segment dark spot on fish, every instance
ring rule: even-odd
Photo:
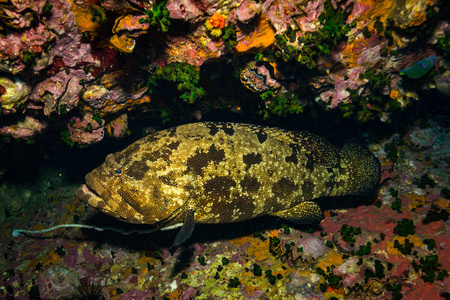
[[[298,146],[294,144],[289,144],[289,148],[290,147],[292,151],[291,155],[285,157],[285,161],[288,163],[292,163],[297,164],[298,162],[298,155],[297,157],[298,150],[297,148]]]
[[[158,160],[159,157],[160,159],[160,152],[158,151],[152,151],[154,152],[144,153],[141,156],[141,161],[146,161],[153,162]]]
[[[211,213],[215,215],[220,215],[219,219],[220,223],[229,223],[235,221],[232,217],[237,217],[242,220],[243,219],[248,219],[253,217],[253,213],[255,210],[254,199],[248,196],[237,194],[233,196],[233,201],[222,201],[216,202],[214,206],[211,209]]]
[[[122,151],[115,154],[117,162],[118,161],[123,161],[125,158],[125,160],[130,157],[135,153],[136,153],[140,146],[140,144],[136,143],[129,146],[125,149]]]
[[[177,131],[177,127],[172,128],[168,129],[168,135],[169,137],[173,137],[175,136]]]
[[[334,187],[335,187],[336,183],[334,180],[334,178],[330,178],[330,180],[326,181],[325,182],[325,186],[327,190],[326,192],[329,193],[331,192]]]
[[[257,178],[246,175],[245,176],[243,180],[242,179],[240,183],[243,192],[252,193],[257,192],[261,185]]]
[[[170,155],[172,154],[173,150],[177,149],[180,143],[181,142],[172,142],[165,147],[155,151],[147,153],[141,155],[141,159],[144,161],[147,160],[151,162],[157,161],[160,158],[166,161],[170,161]]]
[[[260,131],[256,133],[257,137],[258,140],[261,144],[265,142],[267,138],[267,134],[261,131]]]
[[[230,177],[226,176],[219,176],[206,181],[203,187],[204,187],[205,192],[209,198],[214,199],[225,199],[229,197],[230,195],[230,188],[236,186],[236,182]]]
[[[272,191],[274,194],[275,198],[281,199],[284,200],[284,199],[289,197],[292,193],[298,189],[298,186],[291,180],[287,178],[283,177],[278,181],[273,184]]]
[[[307,199],[313,199],[314,191],[315,184],[311,181],[307,180],[303,182],[302,187],[302,198]]]
[[[258,164],[262,161],[262,157],[260,153],[251,153],[243,155],[243,161],[246,166],[246,172],[252,165],[256,164]]]
[[[219,129],[216,125],[208,123],[207,126],[207,128],[209,129],[209,133],[212,137],[213,136],[219,131]]]
[[[195,174],[203,176],[203,168],[207,166],[211,162],[218,163],[224,160],[225,156],[225,153],[223,149],[217,150],[215,144],[212,144],[207,152],[197,150],[195,154],[187,159],[187,163],[190,168],[195,172]]]
[[[178,185],[175,179],[175,175],[177,175],[172,173],[174,172],[172,172],[167,175],[163,176],[159,176],[158,179],[163,183],[170,186],[176,186]]]
[[[171,149],[172,151],[177,149],[181,142],[179,141],[177,142],[173,142],[167,145],[167,148]]]
[[[314,170],[314,158],[312,154],[307,154],[309,153],[305,154],[306,160],[306,167],[305,165],[306,169],[310,172],[313,172]]]
[[[142,140],[144,144],[145,143],[153,143],[160,140],[160,134],[156,133],[155,134],[151,134],[147,136]],[[130,147],[135,145],[139,146],[141,144],[137,143],[140,141],[136,142],[134,143],[136,144],[132,144]]]
[[[230,136],[234,135],[235,129],[234,131],[233,127],[229,126],[229,124],[225,123],[223,127],[223,131],[226,132],[224,133]]]
[[[146,165],[145,161],[133,161],[133,163],[128,167],[125,174],[137,180],[142,180],[149,169],[150,168]]]

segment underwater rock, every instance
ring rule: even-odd
[[[6,211],[4,205],[2,201],[0,201],[0,224],[3,224],[6,220]]]
[[[47,56],[51,56],[46,49],[54,40],[56,36],[46,28],[44,24],[40,23],[35,28],[31,28],[20,34],[20,33],[13,32],[6,36],[0,35],[0,57],[2,58],[0,61],[0,71],[16,74],[24,70],[29,66],[35,65],[34,69],[38,71],[49,65],[52,60]]]
[[[31,91],[31,87],[17,77],[15,77],[12,79],[5,77],[0,77],[0,103],[1,107],[4,111],[2,112],[7,113],[14,112],[18,109],[20,105],[26,102]]]
[[[409,136],[410,140],[411,143],[419,149],[428,148],[434,145],[434,144],[436,140],[437,136],[432,128],[428,128],[426,129],[421,129],[413,131]]]
[[[134,48],[136,44],[136,38],[141,35],[146,34],[149,28],[149,22],[142,22],[141,20],[146,18],[146,15],[125,15],[120,17],[115,20],[115,24],[112,30],[113,35],[109,40],[112,45],[118,50],[122,52],[129,53],[133,52]]]
[[[267,3],[262,4],[256,1],[252,0],[245,0],[235,9],[231,10],[228,16],[229,21],[234,20],[235,20],[244,24],[247,24],[253,20],[261,13],[263,12],[263,5],[267,7]]]
[[[27,139],[34,136],[36,133],[40,133],[47,125],[38,121],[38,120],[30,116],[25,116],[25,118],[23,121],[19,121],[17,124],[5,126],[0,128],[0,134],[10,136],[17,139]]]
[[[320,238],[314,235],[305,233],[297,230],[290,230],[290,234],[287,234],[285,229],[277,236],[278,241],[271,240],[270,247],[270,252],[279,257],[284,261],[288,261],[299,264],[306,263],[311,263],[318,260],[322,256],[325,254],[327,248],[324,241]]]
[[[438,0],[425,0],[427,1],[419,0],[413,0],[399,1],[397,0],[393,6],[390,15],[390,17],[393,21],[396,27],[404,29],[415,26],[419,26],[426,21],[427,17],[427,9],[438,4]]]
[[[91,47],[89,44],[81,42],[81,38],[79,34],[71,32],[66,36],[57,40],[53,49],[53,53],[58,57],[61,57],[63,62],[66,67],[74,67],[79,64],[96,65],[97,63],[94,59],[91,54]]]
[[[57,265],[50,265],[44,269],[39,272],[39,276],[37,281],[39,288],[39,292],[40,296],[44,299],[65,299],[73,297],[72,293],[73,293],[75,287],[78,285],[79,279],[78,275],[75,269],[73,269]]]
[[[225,46],[222,41],[216,41],[207,36],[206,28],[203,29],[204,26],[200,26],[191,33],[180,36],[169,37],[166,43],[167,47],[164,59],[166,65],[175,62],[187,63],[193,66],[201,66],[205,61],[219,58],[222,54],[226,53]],[[197,36],[203,36],[203,38],[197,38]]]
[[[356,257],[351,257],[333,269],[333,274],[342,277],[342,286],[346,295],[352,292],[356,294],[359,292],[367,295],[369,292],[375,295],[380,295],[385,289],[384,284],[381,279],[376,277],[377,276],[384,278],[384,270],[387,270],[387,263],[383,260],[377,257],[364,258]],[[367,275],[369,274],[373,274],[373,276]]]
[[[33,1],[27,0],[21,1],[13,0],[8,1],[2,1],[0,17],[2,17],[2,23],[9,27],[13,29],[22,29],[30,27],[32,22],[36,21],[38,17],[39,13],[41,13],[45,6],[47,2],[46,0],[39,0]]]
[[[36,1],[36,6],[32,5],[34,1],[23,1],[22,4],[26,5],[30,5],[30,9],[25,9],[20,13],[27,14],[31,11],[36,15],[36,21],[29,23],[35,27],[26,28],[20,32],[14,32],[4,36],[0,35],[0,67],[0,71],[16,74],[28,68],[32,68],[36,73],[41,71],[53,63],[53,59],[55,55],[59,56],[65,60],[69,66],[75,64],[74,59],[79,59],[82,55],[85,61],[90,61],[86,54],[89,50],[89,45],[80,43],[80,35],[77,29],[71,3],[63,0],[53,0],[51,1]]]
[[[96,118],[90,113],[86,113],[81,120],[79,117],[73,117],[68,125],[71,140],[79,144],[91,144],[102,140],[104,136],[104,127],[105,121],[100,118]]]
[[[374,239],[379,238],[379,234],[377,233],[363,228],[350,226],[344,224],[338,232],[333,237],[333,242],[338,249],[343,252],[348,254],[366,252],[364,249],[370,249],[371,243]]]
[[[126,89],[123,85],[127,79],[123,70],[111,72],[103,75],[97,83],[87,86],[81,99],[90,105],[83,109],[88,111],[97,110],[102,115],[114,113],[137,106],[138,104],[142,104],[150,102],[150,97],[147,93],[148,87],[143,84],[142,85],[136,84],[130,89]]]
[[[106,132],[107,132],[109,136],[114,136],[112,137],[120,138],[124,136],[126,134],[128,126],[128,118],[127,114],[123,114],[110,121],[106,124]]]
[[[53,113],[64,114],[77,106],[80,97],[80,93],[84,87],[80,84],[80,80],[88,80],[93,78],[81,70],[76,70],[70,69],[70,72],[61,71],[47,79],[37,84],[33,90],[32,94],[30,96],[30,100],[34,101],[36,104],[43,103],[44,107],[43,109],[44,115],[48,116]]]
[[[323,0],[316,1],[274,1],[267,10],[267,16],[271,23],[275,28],[277,34],[282,34],[289,29],[300,30],[300,32],[315,31],[319,25],[318,17],[323,10]]]
[[[175,19],[179,19],[184,20],[191,23],[196,23],[201,21],[202,16],[202,12],[196,4],[196,2],[189,0],[168,0],[166,6],[170,13],[170,18]]]
[[[435,77],[436,88],[445,95],[448,96],[450,96],[450,70],[446,70],[444,73],[440,74]]]
[[[7,215],[16,215],[24,209],[29,206],[32,197],[32,193],[30,189],[25,188],[21,185],[15,183],[5,182],[0,185],[0,194],[2,195],[0,201],[0,224],[4,221]]]

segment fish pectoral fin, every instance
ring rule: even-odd
[[[317,203],[310,201],[306,201],[299,204],[288,209],[276,212],[269,214],[271,215],[286,219],[295,223],[302,224],[306,224],[315,223],[319,222],[324,219],[324,215]]]
[[[194,229],[195,221],[195,210],[193,209],[187,209],[185,212],[184,221],[182,226],[176,237],[172,246],[170,249],[171,252],[176,250],[180,245],[190,238]]]

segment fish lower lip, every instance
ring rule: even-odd
[[[89,203],[91,198],[99,197],[94,191],[87,186],[88,185],[82,184],[78,189],[76,193],[76,197],[81,200],[85,202]]]
[[[96,179],[96,174],[91,174],[96,171],[95,170],[92,172],[87,174],[85,177],[86,184],[79,188],[78,192],[77,190],[77,195],[78,193],[83,197],[92,197],[99,198],[105,201],[110,197],[108,190]],[[83,195],[83,194],[88,194],[84,196]]]

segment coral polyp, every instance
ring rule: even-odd
[[[209,30],[211,35],[215,37],[220,37],[222,34],[222,29],[227,25],[226,16],[216,12],[214,15],[205,22],[205,27]]]

